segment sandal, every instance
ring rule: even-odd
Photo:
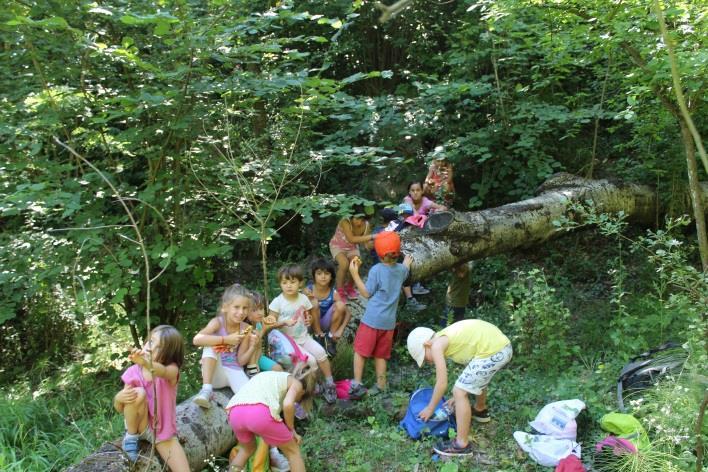
[[[250,378],[259,373],[261,371],[260,370],[257,364],[248,364],[244,370],[245,370],[246,375]]]

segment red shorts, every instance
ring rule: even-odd
[[[293,439],[293,434],[287,427],[283,421],[276,421],[272,416],[270,410],[265,404],[260,403],[252,405],[238,405],[231,408],[228,414],[228,421],[234,432],[239,443],[249,443],[253,441],[255,435],[261,436],[266,443],[271,446],[278,446],[286,443]]]
[[[354,339],[353,346],[355,352],[363,357],[367,358],[374,357],[374,358],[389,359],[391,354],[394,330],[383,330],[370,327],[362,322],[359,326]]]

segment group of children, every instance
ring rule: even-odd
[[[260,436],[271,448],[271,470],[305,471],[299,445],[302,439],[295,430],[294,421],[298,407],[307,410],[315,389],[315,370],[320,369],[324,375],[323,398],[330,403],[336,402],[336,389],[328,357],[335,354],[336,346],[351,318],[346,301],[359,296],[369,300],[354,338],[353,377],[348,394],[354,400],[383,391],[387,388],[387,362],[391,355],[399,296],[404,287],[413,261],[408,254],[400,264],[401,242],[397,230],[372,232],[364,213],[340,221],[330,243],[330,249],[337,266],[323,258],[315,260],[311,267],[312,281],[304,288],[304,272],[298,265],[285,265],[277,273],[281,293],[269,303],[267,317],[264,297],[236,283],[225,290],[216,316],[194,336],[193,344],[202,347],[202,388],[192,400],[201,407],[210,408],[214,388],[230,387],[234,394],[227,406],[229,422],[241,446],[231,463],[231,471],[241,471],[256,448],[255,436]],[[489,418],[486,409],[486,385],[494,374],[510,360],[512,352],[510,342],[495,326],[480,320],[463,320],[455,323],[436,333],[429,328],[415,328],[407,338],[408,351],[420,367],[425,360],[436,366],[436,383],[430,405],[419,414],[427,422],[447,387],[446,357],[467,366],[453,388],[453,399],[458,427],[458,438],[435,447],[437,452],[448,455],[463,455],[471,453],[467,438],[471,418],[482,421]],[[153,329],[142,349],[132,351],[129,358],[134,364],[121,376],[125,387],[114,397],[114,407],[125,416],[126,433],[122,448],[132,461],[137,460],[139,439],[152,440],[159,454],[172,471],[189,471],[187,458],[177,438],[176,421],[176,393],[184,352],[183,339],[174,327],[162,325]],[[263,340],[270,330],[281,330],[294,341],[308,360],[289,372],[263,353]],[[413,215],[425,216],[433,209],[446,209],[424,196],[422,182],[411,182],[405,202]],[[373,248],[380,262],[371,267],[365,283],[359,273],[361,262],[358,244]],[[373,358],[377,383],[367,390],[362,381],[366,361]],[[466,269],[458,269],[456,276],[469,284]],[[477,396],[473,413],[467,397],[470,393]],[[455,310],[455,319],[462,315]]]

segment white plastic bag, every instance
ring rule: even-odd
[[[577,416],[585,407],[585,403],[578,399],[564,400],[551,403],[543,407],[536,417],[535,420],[529,423],[532,428],[540,433],[548,435],[558,439],[567,439],[575,441],[577,436],[577,424],[575,420]]]
[[[544,435],[537,435],[529,434],[524,432],[516,431],[513,435],[520,447],[535,461],[542,466],[551,467],[555,467],[563,459],[569,455],[572,454],[581,459],[581,446],[577,443],[568,439],[559,439]]]

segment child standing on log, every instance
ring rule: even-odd
[[[431,328],[417,327],[407,337],[407,349],[419,367],[425,362],[435,365],[436,378],[433,394],[427,406],[419,414],[420,419],[427,421],[433,416],[435,408],[445,394],[448,384],[446,358],[466,366],[453,387],[453,398],[448,402],[454,405],[457,428],[457,438],[440,442],[433,448],[438,454],[446,456],[461,456],[472,455],[472,449],[469,443],[470,422],[472,418],[479,422],[491,421],[486,406],[487,386],[493,375],[506,365],[511,359],[513,352],[509,339],[494,325],[479,319],[470,319],[457,322],[436,333]],[[476,395],[474,409],[470,407],[469,394]]]
[[[305,409],[309,409],[314,388],[314,374],[311,370],[296,376],[288,372],[262,372],[254,376],[227,404],[228,420],[239,443],[238,452],[230,464],[230,472],[240,472],[245,470],[245,465],[257,448],[255,436],[260,436],[269,446],[279,448],[286,456],[292,472],[302,472],[306,470],[300,450],[302,439],[295,429],[295,406],[298,401]]]
[[[179,370],[184,360],[184,344],[182,336],[174,327],[167,325],[159,325],[152,330],[142,349],[133,349],[128,359],[135,364],[125,371],[121,377],[125,387],[114,396],[114,408],[125,416],[126,433],[121,446],[131,462],[137,461],[139,453],[139,440],[143,439],[154,443],[158,453],[173,472],[189,472],[189,464],[184,451],[177,437],[176,414],[176,400],[179,377]]]
[[[432,158],[424,184],[424,194],[432,200],[443,201],[448,207],[452,206],[455,194],[455,189],[453,179],[453,166],[447,159],[441,146],[438,146],[433,153]]]
[[[360,399],[367,391],[361,382],[366,359],[374,357],[376,377],[376,385],[368,393],[375,394],[385,390],[387,386],[386,377],[387,361],[391,354],[397,307],[402,286],[408,275],[413,259],[407,254],[402,264],[396,262],[400,253],[400,236],[394,232],[382,232],[376,235],[374,246],[379,257],[383,261],[370,268],[366,284],[362,280],[359,274],[361,260],[356,258],[350,263],[349,270],[358,289],[363,297],[369,299],[353,343],[354,353],[354,361],[353,365],[354,375],[349,392],[350,399]]]
[[[211,319],[207,325],[193,338],[193,345],[204,347],[201,362],[201,367],[203,383],[201,390],[192,401],[203,408],[210,408],[214,388],[230,387],[234,394],[249,380],[242,367],[248,363],[250,353],[240,347],[245,336],[253,329],[244,321],[252,309],[253,300],[248,289],[238,284],[227,287],[222,297],[217,316]]]

